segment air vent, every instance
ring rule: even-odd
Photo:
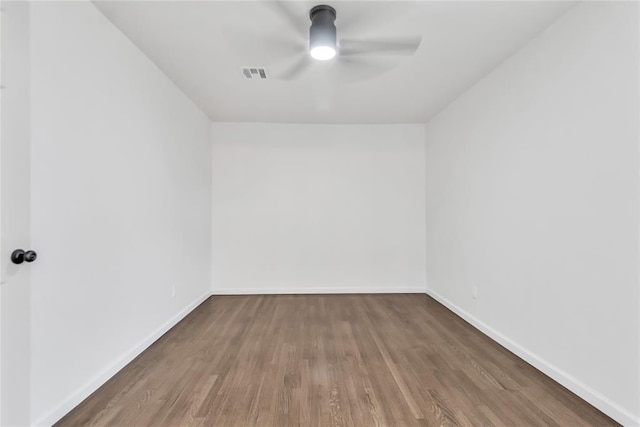
[[[267,79],[266,68],[257,66],[244,66],[239,68],[245,79]]]

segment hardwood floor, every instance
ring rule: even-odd
[[[209,299],[57,424],[61,426],[96,425],[129,426],[395,426],[610,426],[615,422],[476,330],[428,296],[415,294],[381,295],[216,296]]]

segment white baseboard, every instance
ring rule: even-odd
[[[618,422],[627,427],[640,426],[640,419],[610,400],[605,396],[593,389],[549,362],[539,357],[532,352],[484,323],[472,315],[457,306],[431,289],[427,289],[427,294],[493,340],[557,382],[571,391]]]
[[[90,395],[139,355],[204,301],[212,295],[209,291],[195,300],[166,322],[151,334],[123,355],[100,373],[92,378],[83,386],[66,398],[54,409],[34,423],[35,426],[50,426],[59,420]]]
[[[294,287],[268,288],[213,288],[212,295],[262,295],[285,294],[349,294],[404,293],[415,293],[424,294],[425,288],[422,286],[418,287],[369,287],[365,288],[349,287],[302,287],[298,288]]]
[[[427,294],[439,302],[486,335],[600,410],[625,426],[640,426],[640,419],[557,367],[541,358],[485,324],[475,317],[460,308],[433,290],[427,290]],[[137,345],[67,398],[52,411],[33,424],[36,426],[51,426],[75,407],[112,377],[209,297],[210,293],[206,293],[187,306]],[[308,294],[342,294],[365,293],[424,293],[424,288],[402,287],[398,288],[291,288],[269,289],[252,288],[240,289],[213,289],[213,295]]]

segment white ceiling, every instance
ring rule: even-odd
[[[329,1],[337,10],[338,37],[364,40],[422,36],[422,42],[414,56],[367,56],[365,65],[344,64],[341,58],[326,63],[314,62],[309,70],[293,81],[281,80],[276,77],[306,53],[304,34],[310,25],[308,10],[322,0],[281,2],[211,1],[95,1],[96,6],[180,87],[214,121],[280,122],[303,123],[423,123],[556,19],[575,3],[560,1],[473,1],[467,2],[445,1]],[[240,73],[239,66],[266,66],[269,76],[268,80],[246,80]]]

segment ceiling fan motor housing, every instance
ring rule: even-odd
[[[337,44],[335,21],[336,17],[336,12],[333,7],[326,5],[319,5],[314,7],[310,11],[310,18],[312,22],[310,29],[310,49],[319,46],[330,46],[335,48]]]

